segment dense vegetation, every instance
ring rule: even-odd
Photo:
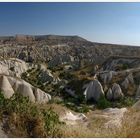
[[[58,126],[61,125],[63,125],[63,123],[59,121],[59,117],[51,108],[47,109],[41,108],[41,105],[38,105],[30,102],[28,98],[23,96],[19,94],[15,94],[9,99],[5,99],[2,93],[0,93],[0,118],[2,119],[4,115],[7,119],[8,119],[4,125],[6,125],[4,127],[5,131],[9,130],[12,135],[14,135],[14,137],[60,137],[61,135],[59,132]]]

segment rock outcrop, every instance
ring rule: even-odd
[[[117,109],[119,108],[108,108],[104,110],[103,109],[103,114],[106,115],[108,115],[110,118],[110,120],[106,123],[104,125],[106,129],[116,129],[116,128],[120,129],[122,126],[122,120],[125,112],[126,114],[127,110],[126,108]]]
[[[136,92],[136,99],[140,99],[140,85],[139,85]]]
[[[120,84],[114,83],[112,87],[112,88],[109,89],[107,93],[107,99],[110,100],[116,100],[122,98],[124,96],[122,92],[121,87],[118,85]]]
[[[50,99],[51,101],[51,96],[48,94],[39,89],[37,89],[30,84],[25,81],[21,79],[16,78],[8,76],[2,76],[4,75],[0,76],[0,89],[4,95],[5,98],[9,98],[15,93],[21,94],[22,95],[26,97],[29,97],[29,100],[33,102],[43,103],[47,103]]]
[[[48,94],[47,94],[43,91],[38,88],[35,88],[35,90],[34,94],[36,99],[38,103],[45,103],[50,101],[51,100],[51,96]]]
[[[68,111],[67,113],[66,111],[66,114],[60,117],[60,120],[66,122],[67,125],[76,125],[78,122],[79,120],[82,124],[83,123],[87,120],[87,117],[83,114],[78,114],[74,115],[72,112]]]
[[[85,86],[83,87],[87,87],[86,88],[84,92],[84,96],[85,94],[86,100],[94,99],[92,100],[98,101],[102,95],[103,96],[104,96],[104,92],[101,84],[98,80],[94,80],[92,81],[88,84]]]
[[[130,95],[134,95],[135,93],[135,86],[133,76],[131,72],[125,79],[122,83],[123,84],[121,84],[124,89],[127,90],[127,94]]]
[[[64,64],[69,63],[69,64],[74,61],[74,58],[72,56],[68,55],[64,54],[66,55],[58,55],[51,59],[48,63],[48,67],[51,68],[55,67],[56,66]]]
[[[0,89],[3,94],[5,98],[10,98],[14,93],[14,91],[8,80],[6,76],[1,76],[0,79]]]
[[[16,58],[11,58],[7,60],[1,60],[0,63],[0,74],[4,74],[13,76],[20,77],[20,75],[28,70],[29,68],[28,64],[21,60]]]
[[[113,77],[113,76],[117,74],[117,72],[113,71],[108,71],[110,72],[101,73],[100,76],[104,83],[105,84],[110,83]]]
[[[137,111],[140,111],[140,100],[139,100],[132,106],[132,110],[133,109]]]
[[[17,90],[16,92],[23,95],[23,96],[28,97],[29,97],[30,101],[35,102],[35,98],[32,88],[27,82],[23,81],[20,81],[22,82],[18,85]]]
[[[53,81],[53,76],[49,70],[41,70],[41,71],[38,77],[38,80],[42,82],[42,83],[51,82]]]
[[[113,96],[114,100],[122,98],[124,96],[122,92],[121,87],[120,88],[119,84],[114,83],[112,89]]]

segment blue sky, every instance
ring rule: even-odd
[[[115,43],[119,44],[140,45],[140,3],[0,3],[0,34],[1,36],[5,35],[26,34],[34,35],[45,34],[72,35],[78,35],[87,39],[94,42]]]

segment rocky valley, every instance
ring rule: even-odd
[[[81,37],[77,36],[44,35],[37,36],[24,35],[12,36],[0,37],[0,137],[126,137],[140,137],[140,47],[123,45],[96,43],[98,42],[91,42]]]

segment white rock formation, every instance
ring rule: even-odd
[[[35,97],[31,86],[26,82],[22,81],[21,84],[19,84],[16,92],[23,95],[23,96],[28,97],[29,97],[30,101],[35,102]]]
[[[48,62],[48,67],[52,68],[53,67],[64,64],[73,62],[74,60],[75,59],[71,56],[69,55],[64,54],[66,55],[57,55]]]
[[[127,78],[131,84],[134,84],[134,81],[132,73],[130,73]]]
[[[43,91],[38,88],[37,89],[36,87],[35,92],[34,94],[36,99],[38,103],[45,103],[51,100],[51,96],[48,94],[47,94]]]
[[[122,87],[125,87],[123,88],[127,89],[129,85],[129,81],[126,77],[125,79],[122,83],[122,85],[121,83]]]
[[[93,100],[98,101],[101,96],[104,96],[104,92],[101,84],[98,80],[94,80],[92,81],[88,84],[83,87],[87,87],[86,88],[84,92],[84,94],[86,98],[86,100],[95,99]]]
[[[116,100],[122,98],[124,96],[122,92],[121,87],[120,88],[119,84],[114,83],[112,87],[112,88],[109,89],[107,93],[107,95],[106,95],[108,100]]]
[[[120,88],[119,84],[114,83],[112,87],[113,98],[114,100],[122,98],[124,96],[122,92],[121,87]]]
[[[139,100],[132,106],[132,110],[133,109],[137,111],[140,111],[140,100]]]
[[[112,129],[121,128],[122,126],[122,120],[125,112],[127,112],[127,109],[125,108],[117,109],[119,108],[108,108],[104,110],[103,109],[103,114],[106,115],[110,117],[110,120],[106,123],[104,125],[106,129]]]
[[[130,73],[125,79],[122,83],[121,85],[126,89],[128,89],[128,88],[130,84],[133,85],[134,83],[134,81],[132,73]]]
[[[4,74],[9,75],[13,73],[10,71],[10,69],[9,71],[7,67],[1,64],[0,65],[0,74]]]
[[[74,115],[72,112],[68,111],[67,113],[66,111],[66,114],[60,117],[60,120],[66,122],[66,124],[71,125],[76,125],[78,122],[79,121],[83,122],[87,120],[87,117],[83,114],[82,113]]]
[[[12,58],[5,60],[1,60],[0,63],[0,74],[4,74],[14,76],[20,77],[20,75],[24,72],[26,72],[29,68],[28,64],[21,60],[16,58]]]
[[[0,76],[0,90],[1,90],[3,95],[4,95],[5,98],[10,98],[14,93],[14,91],[8,80],[6,76]]]
[[[115,71],[108,71],[110,72],[106,72],[102,74],[100,74],[101,79],[103,80],[104,84],[106,84],[110,82],[112,80],[113,76],[117,74]]]
[[[140,99],[140,85],[139,85],[136,92],[136,99]]]
[[[5,97],[5,98],[9,98],[15,93],[21,94],[26,97],[29,97],[29,100],[33,102],[43,103],[47,103],[50,99],[51,101],[51,96],[48,94],[39,89],[37,89],[30,84],[25,81],[21,79],[8,76],[2,76],[4,75],[0,76],[0,90],[4,92],[3,93]]]

